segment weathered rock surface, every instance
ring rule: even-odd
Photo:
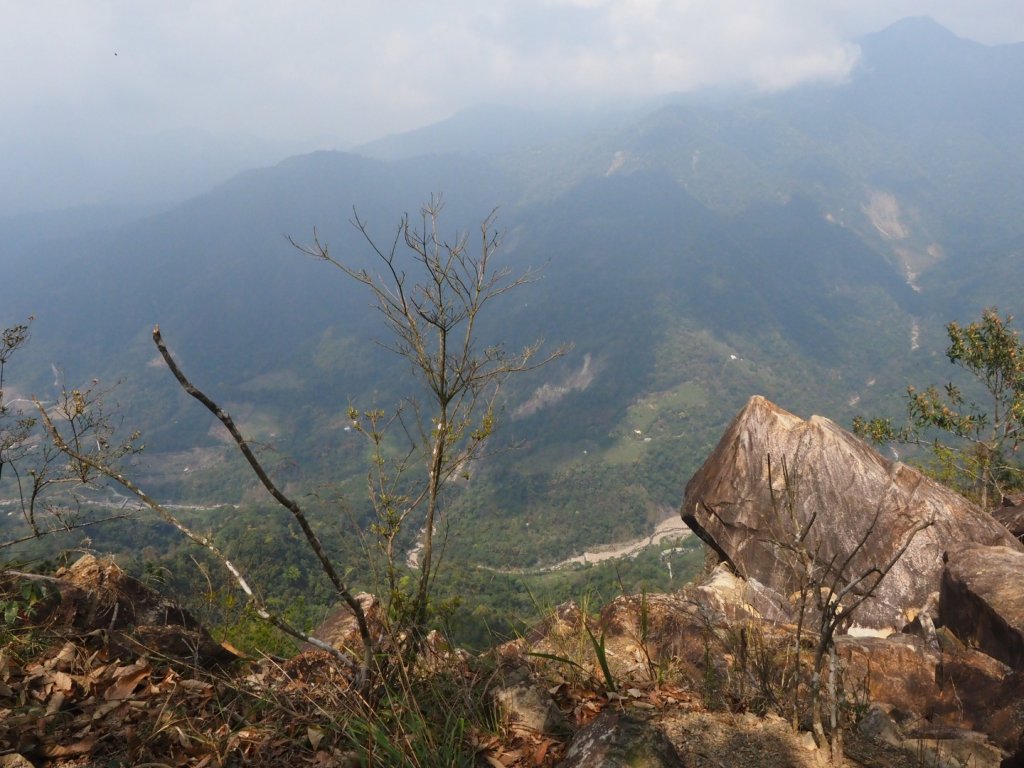
[[[363,653],[363,643],[355,616],[347,605],[342,604],[334,608],[317,628],[312,632],[312,636],[358,658]],[[362,609],[372,638],[376,644],[380,645],[386,633],[384,621],[384,607],[377,597],[368,593],[360,593],[355,596]],[[302,650],[313,650],[313,645],[304,645]]]
[[[742,714],[706,712],[670,713],[657,720],[688,768],[825,768],[828,763],[826,756],[827,750],[817,750],[810,732],[796,733],[782,717],[770,714],[762,718],[749,713]],[[875,765],[893,765],[893,763],[875,763]]]
[[[793,621],[792,607],[786,597],[752,578],[745,579],[737,576],[727,564],[723,563],[714,568],[702,583],[691,588],[688,592],[689,599],[703,608],[704,614],[718,621],[725,619],[730,621],[761,620],[779,623]]]
[[[988,741],[983,734],[955,727],[933,728],[930,735],[927,729],[914,731],[908,737],[906,728],[902,727],[881,707],[872,706],[856,727],[856,733],[876,742],[899,748],[913,760],[912,765],[931,766],[946,768],[1000,768],[1005,752]]]
[[[575,735],[559,768],[680,768],[684,764],[675,748],[660,728],[646,721],[608,710],[604,712]]]
[[[1002,506],[993,511],[993,517],[1009,530],[1019,541],[1024,540],[1024,496],[1006,497]]]
[[[942,693],[936,683],[936,671],[941,663],[941,655],[928,648],[918,637],[898,635],[889,638],[862,638],[843,636],[836,639],[836,649],[844,669],[844,688],[867,700],[890,709],[896,708],[915,718],[931,717]]]
[[[942,578],[939,605],[939,620],[963,641],[1018,670],[1024,669],[1024,555],[1018,548],[968,545],[950,550]]]
[[[977,739],[987,737],[1004,749],[1011,749],[1016,739],[1019,727],[1011,714],[1024,703],[1024,698],[1007,681],[1010,670],[1000,662],[976,650],[966,649],[950,654],[934,650],[915,636],[895,635],[888,638],[858,638],[847,636],[837,638],[836,649],[843,666],[843,687],[852,697],[871,702],[888,712],[900,712],[907,738],[932,738],[937,734],[949,739],[961,731],[976,732]],[[993,718],[996,714],[1001,714],[997,723]]]
[[[756,582],[747,582],[731,573],[727,565],[720,565],[702,584],[688,585],[679,593],[618,597],[602,609],[596,632],[605,636],[609,663],[614,674],[628,676],[650,674],[649,666],[670,663],[688,671],[691,676],[699,680],[706,663],[720,667],[718,674],[726,675],[723,656],[729,650],[722,647],[722,637],[731,637],[730,628],[757,626],[767,636],[788,639],[788,632],[780,622],[782,598]]]
[[[757,768],[782,765],[823,768],[828,750],[817,750],[809,733],[792,732],[788,721],[770,713],[789,710],[796,625],[764,618],[762,610],[771,614],[778,599],[762,587],[753,589],[721,565],[701,583],[688,585],[678,593],[620,597],[608,604],[594,624],[572,605],[567,605],[535,632],[505,647],[505,664],[531,651],[574,660],[573,668],[554,665],[556,676],[583,667],[583,676],[599,686],[604,679],[583,623],[604,640],[607,661],[619,692],[607,696],[607,709],[648,719],[647,726],[659,726],[686,766]],[[854,765],[899,766],[926,764],[963,768],[994,768],[1017,749],[1024,724],[1024,674],[958,640],[946,627],[939,627],[931,641],[905,632],[883,637],[845,635],[835,638],[844,700],[852,708],[870,713],[862,729],[847,732],[847,753]],[[799,684],[802,722],[807,722],[811,655],[809,649],[803,654]],[[621,765],[621,753],[609,751],[610,758],[588,751],[594,765]],[[587,730],[578,743],[597,741],[595,730]],[[676,688],[665,680],[690,682]]]
[[[805,421],[760,397],[753,397],[731,423],[712,454],[688,484],[681,513],[686,524],[742,576],[754,579],[780,593],[791,594],[798,589],[799,579],[784,545],[794,540],[794,530],[816,517],[807,541],[809,551],[816,551],[819,562],[847,562],[844,576],[860,575],[892,558],[918,523],[932,519],[933,525],[915,535],[910,547],[854,618],[859,625],[875,628],[901,628],[906,622],[906,611],[919,608],[939,585],[943,568],[942,554],[954,544],[973,543],[1004,546],[1024,553],[1024,548],[1005,528],[964,498],[899,462],[891,462],[835,423],[816,415]],[[867,534],[865,546],[851,556]]]

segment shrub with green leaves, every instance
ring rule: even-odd
[[[898,426],[889,418],[855,419],[853,425],[855,433],[877,444],[899,443],[925,445],[931,448],[932,460],[925,467],[938,478],[976,500],[984,509],[997,504],[1010,492],[1024,486],[1024,469],[1015,456],[1024,436],[1024,347],[1016,330],[1012,329],[1012,316],[1001,316],[995,307],[983,311],[981,320],[965,327],[953,321],[946,327],[950,342],[946,352],[950,362],[969,372],[980,385],[982,396],[977,403],[952,381],[940,389],[933,385],[922,391],[910,385],[907,391],[907,417],[904,425]]]

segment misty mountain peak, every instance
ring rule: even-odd
[[[918,16],[905,18],[876,33],[865,36],[859,41],[863,53],[862,64],[866,69],[879,71],[928,72],[939,75],[938,69],[986,59],[990,47],[957,36],[930,17]]]
[[[968,42],[956,35],[929,16],[924,15],[904,18],[875,33],[863,37],[864,42],[872,42],[893,44],[912,45],[943,46],[953,44],[957,41]]]

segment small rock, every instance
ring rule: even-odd
[[[803,731],[799,737],[799,745],[805,750],[809,752],[813,752],[817,751],[818,747],[813,735],[810,731]]]
[[[860,734],[873,741],[882,742],[895,746],[900,745],[903,739],[898,727],[891,717],[884,710],[877,706],[872,706],[869,711],[857,725],[857,730]]]
[[[544,687],[539,684],[525,665],[507,668],[499,672],[497,684],[491,690],[492,699],[497,707],[516,723],[539,733],[547,735],[564,734],[570,730],[564,717]]]

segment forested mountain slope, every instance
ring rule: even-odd
[[[149,332],[157,322],[191,376],[228,407],[258,441],[275,445],[289,481],[310,492],[339,482],[349,506],[360,515],[366,451],[344,419],[348,405],[393,407],[402,396],[417,394],[406,364],[373,343],[385,333],[368,295],[340,272],[301,255],[287,241],[326,240],[335,256],[356,266],[372,264],[369,246],[349,223],[354,207],[376,241],[388,248],[400,216],[439,191],[445,194],[444,226],[471,234],[495,206],[505,237],[501,258],[515,270],[542,268],[543,279],[504,298],[481,324],[482,337],[516,347],[539,338],[573,347],[562,359],[506,389],[497,440],[519,444],[476,467],[470,484],[454,493],[452,556],[499,566],[524,566],[557,559],[587,546],[639,535],[668,513],[731,414],[755,392],[796,411],[825,413],[841,423],[864,409],[896,408],[903,384],[941,369],[944,323],[998,302],[1012,312],[1024,230],[1015,201],[1023,200],[1024,45],[988,47],[957,38],[928,20],[911,19],[861,41],[862,60],[845,85],[805,87],[781,94],[710,99],[683,96],[607,119],[517,118],[500,110],[476,110],[444,124],[366,148],[378,157],[322,151],[242,174],[202,196],[126,225],[112,214],[106,227],[61,226],[29,236],[22,220],[2,220],[4,245],[5,326],[34,314],[33,341],[10,374],[14,391],[51,396],[55,366],[69,382],[124,379],[116,395],[127,423],[143,427],[149,447],[135,470],[168,498],[237,503],[252,482],[203,414],[154,361]],[[491,131],[489,142],[459,139]],[[523,536],[507,535],[512,520]]]

